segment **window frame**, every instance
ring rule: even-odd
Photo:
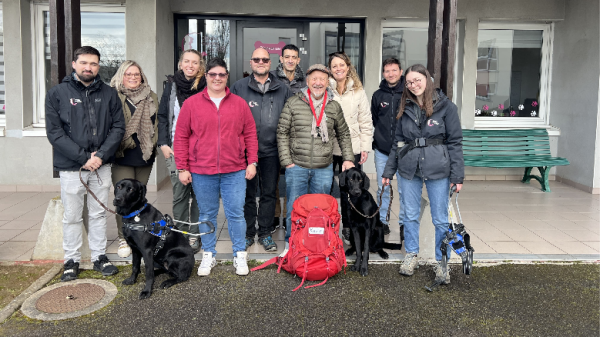
[[[0,115],[0,131],[2,131],[2,135],[1,133],[0,136],[3,136],[3,129],[6,125],[6,112],[0,105],[0,110],[4,112]],[[2,20],[1,21],[3,26],[4,19],[3,21],[3,15],[4,13],[3,8],[3,4],[4,3],[0,2],[0,15],[2,16]],[[5,64],[3,65],[4,75],[5,99],[4,97],[5,101],[4,106],[6,103],[6,83],[5,78],[6,80],[5,73]],[[4,56],[4,43],[3,41],[2,49],[2,53]],[[4,37],[3,40],[4,42]]]
[[[32,126],[35,128],[45,128],[45,98],[46,94],[45,81],[45,70],[44,20],[44,11],[49,11],[49,4],[33,4],[31,9],[32,13],[32,46],[33,54],[32,58],[34,91],[33,114],[33,122]],[[126,13],[126,6],[118,4],[81,4],[81,12],[123,13]],[[126,21],[125,23],[126,30],[127,28]]]
[[[549,128],[550,104],[552,72],[552,61],[554,33],[554,23],[526,23],[504,22],[493,21],[495,22],[480,22],[478,26],[478,34],[480,30],[535,30],[542,31],[542,56],[540,68],[540,78],[539,89],[540,91],[538,116],[534,117],[486,117],[474,116],[474,125],[475,129],[491,128],[534,128],[536,127]],[[479,43],[479,39],[477,39],[477,46],[474,51],[478,56]],[[473,98],[477,100],[477,94]],[[476,90],[475,86],[472,90]]]

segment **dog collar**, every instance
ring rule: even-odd
[[[125,216],[122,216],[123,219],[128,219],[138,215],[147,207],[147,202],[142,208],[129,214]]]

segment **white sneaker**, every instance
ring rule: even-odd
[[[247,252],[243,252],[239,251],[241,252],[237,252],[237,256],[233,258],[233,264],[236,270],[236,274],[239,275],[243,276],[248,275],[249,271],[249,269],[247,263]]]
[[[210,274],[211,270],[216,264],[216,258],[212,256],[212,252],[204,252],[202,256],[202,260],[197,273],[200,276],[207,276]]]
[[[284,258],[288,252],[289,248],[289,243],[287,242],[285,242],[285,248],[281,254],[278,256]]]
[[[130,256],[132,252],[131,249],[125,240],[121,239],[119,241],[119,247],[117,252],[118,256],[122,258],[126,258]]]

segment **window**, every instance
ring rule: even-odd
[[[537,126],[547,124],[548,100],[549,59],[552,25],[502,24],[488,24],[482,23],[479,28],[478,37],[478,47],[475,116],[476,127],[497,126],[510,127]]]
[[[125,59],[125,8],[118,6],[108,6],[104,7],[82,5],[81,20],[81,45],[89,45],[98,49],[101,53],[100,70],[99,74],[105,83],[109,83],[119,66]],[[35,53],[36,57],[35,72],[37,86],[36,91],[36,102],[34,120],[34,126],[39,127],[44,126],[44,114],[45,94],[50,88],[50,79],[51,75],[50,64],[50,43],[49,10],[47,5],[38,5],[34,14],[35,34]],[[66,71],[70,74],[70,68]]]
[[[382,52],[382,61],[388,58],[393,57],[397,58],[400,62],[403,69],[415,64],[421,64],[427,67],[427,54],[428,30],[425,23],[425,27],[407,27],[399,28],[383,27]]]

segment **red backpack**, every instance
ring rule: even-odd
[[[251,270],[256,271],[274,263],[279,264],[278,273],[283,269],[302,278],[302,283],[292,291],[298,290],[303,285],[305,280],[313,281],[325,280],[319,284],[305,287],[309,288],[322,285],[331,277],[338,273],[347,266],[343,244],[338,231],[340,218],[337,201],[334,197],[324,194],[306,194],[298,198],[294,203],[291,215],[292,225],[289,249],[285,257],[275,257],[261,265]]]

